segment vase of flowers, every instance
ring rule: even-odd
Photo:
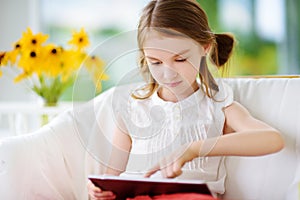
[[[17,69],[18,73],[14,80],[16,83],[25,79],[30,82],[30,86],[33,91],[43,99],[45,105],[50,106],[55,106],[66,89],[74,83],[77,73],[81,66],[86,68],[90,73],[92,79],[95,84],[97,92],[101,91],[101,81],[109,79],[108,77],[104,72],[104,62],[98,57],[94,55],[88,55],[86,49],[90,44],[88,36],[83,28],[78,32],[74,31],[71,38],[68,42],[69,47],[64,47],[49,43],[46,42],[49,36],[42,33],[34,34],[29,27],[26,32],[24,32],[21,38],[15,43],[12,50],[0,53],[0,66],[14,67]]]

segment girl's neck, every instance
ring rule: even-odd
[[[160,87],[157,92],[159,97],[165,101],[173,102],[175,103],[184,99],[188,97],[193,94],[193,93],[199,89],[199,86],[197,82],[194,83],[196,84],[194,84],[183,92],[182,94],[176,94],[169,89],[164,87]]]

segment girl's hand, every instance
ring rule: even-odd
[[[89,179],[88,181],[88,185],[87,183],[88,191],[88,192],[90,199],[95,200],[111,200],[116,198],[116,196],[113,192],[109,191],[103,191],[98,187],[96,187]]]
[[[193,143],[189,143],[182,146],[177,150],[169,156],[168,156],[164,158],[156,165],[147,172],[144,176],[145,177],[149,177],[155,173],[156,172],[160,170],[163,177],[168,178],[173,178],[178,176],[182,174],[182,170],[181,169],[185,163],[190,161],[194,159],[194,158],[198,156],[197,152],[195,152],[195,148]]]

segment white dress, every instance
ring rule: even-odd
[[[156,92],[150,97],[144,100],[138,100],[131,98],[128,99],[127,106],[123,107],[122,117],[127,130],[132,140],[132,147],[125,174],[139,175],[144,173],[156,164],[165,156],[169,155],[184,144],[199,140],[205,140],[206,138],[215,137],[222,135],[225,120],[223,108],[229,105],[233,102],[233,94],[230,87],[218,81],[219,91],[214,98],[218,101],[212,100],[200,89],[188,97],[181,101],[175,103],[162,100]],[[225,193],[224,184],[226,175],[223,157],[199,157],[190,162],[186,163],[183,168],[183,174],[177,177],[181,179],[198,179],[207,181],[211,191],[221,194]]]

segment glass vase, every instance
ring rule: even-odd
[[[50,107],[54,107],[58,106],[58,102],[57,100],[53,101],[53,99],[50,101],[46,99],[42,99],[44,100],[43,103],[44,101],[43,105],[46,109],[48,107],[52,108]],[[43,126],[49,123],[50,119],[50,118],[49,114],[45,113],[46,114],[42,114],[41,119],[41,126]]]

